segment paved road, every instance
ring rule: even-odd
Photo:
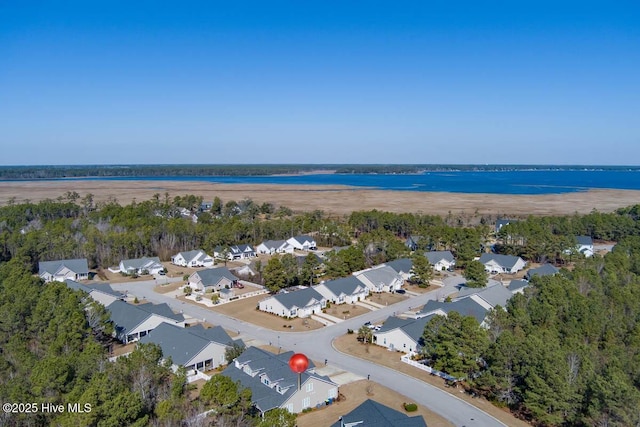
[[[455,286],[465,280],[457,276],[451,276],[444,279],[442,288],[400,302],[337,324],[324,327],[318,330],[301,332],[280,332],[260,327],[193,304],[183,302],[169,296],[153,292],[156,280],[114,284],[110,285],[116,290],[127,291],[131,294],[154,303],[167,303],[172,309],[233,331],[238,331],[243,337],[257,339],[285,349],[304,353],[313,360],[322,361],[327,358],[329,364],[363,377],[370,375],[371,380],[384,385],[404,395],[444,417],[457,426],[476,427],[504,426],[504,424],[477,408],[454,396],[426,383],[396,371],[337,351],[332,344],[335,338],[346,333],[347,329],[357,330],[365,321],[380,322],[395,313],[400,313],[425,304],[428,300],[439,299],[455,291]],[[180,281],[180,279],[160,278],[159,283]]]

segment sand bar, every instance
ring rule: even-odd
[[[445,215],[451,213],[502,215],[536,215],[588,213],[595,209],[601,212],[611,212],[618,208],[640,203],[640,190],[611,190],[595,189],[581,192],[547,195],[510,195],[401,191],[366,189],[343,186],[251,184],[226,184],[192,181],[146,181],[59,180],[55,181],[11,181],[0,182],[0,204],[4,205],[12,199],[17,203],[29,200],[34,202],[46,199],[55,199],[69,191],[76,191],[82,197],[89,193],[93,194],[95,202],[115,198],[122,204],[127,204],[134,200],[141,201],[150,199],[158,192],[163,198],[166,192],[171,197],[188,194],[198,195],[209,201],[218,195],[224,202],[249,198],[259,203],[270,202],[277,206],[286,206],[296,211],[309,211],[318,209],[334,215],[344,215],[356,210],[375,209],[394,212],[418,212],[429,214]]]

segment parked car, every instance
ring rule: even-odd
[[[405,294],[406,292],[406,290],[402,289],[397,289],[395,292],[399,294]]]

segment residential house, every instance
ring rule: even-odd
[[[527,271],[525,276],[527,280],[531,280],[532,277],[537,276],[541,277],[546,276],[551,276],[557,274],[560,270],[556,267],[549,263],[545,263],[539,267],[530,269]]]
[[[404,283],[404,278],[392,268],[384,264],[383,264],[367,269],[353,273],[354,276],[368,287],[370,292],[393,292],[401,288]]]
[[[498,306],[505,308],[508,301],[512,296],[512,292],[499,282],[493,282],[493,284],[483,288],[477,288],[463,287],[459,292],[454,301],[459,301],[469,297],[488,311]]]
[[[321,294],[311,287],[297,290],[275,294],[259,302],[259,309],[266,312],[289,318],[298,317],[302,318],[311,316],[313,314],[320,313],[326,306],[326,298]]]
[[[503,227],[510,224],[518,221],[511,219],[499,219],[496,221],[495,228],[495,232],[496,234],[499,233],[502,228]]]
[[[415,316],[419,318],[435,314],[445,316],[450,312],[454,311],[464,316],[472,316],[479,322],[481,326],[486,327],[485,319],[488,313],[487,309],[473,299],[469,298],[465,298],[454,302],[442,302],[430,300]]]
[[[67,279],[64,283],[71,289],[86,292],[92,299],[104,306],[107,306],[117,300],[124,300],[125,295],[115,290],[108,284],[82,284],[73,280]]]
[[[577,246],[577,251],[581,253],[586,257],[590,257],[594,255],[594,246],[592,238],[589,236],[576,236]]]
[[[317,246],[316,241],[311,237],[307,235],[301,235],[292,237],[287,240],[287,243],[297,250],[316,250]]]
[[[180,327],[184,327],[185,323],[184,316],[173,312],[166,303],[156,305],[149,303],[137,305],[133,305],[117,299],[106,307],[110,314],[115,329],[114,334],[116,338],[125,344],[136,341],[145,336],[162,323],[168,323]]]
[[[277,408],[287,409],[290,413],[299,413],[308,408],[313,408],[319,405],[324,405],[327,400],[332,401],[338,397],[338,385],[325,376],[319,375],[315,373],[313,361],[309,361],[309,368],[299,376],[290,369],[288,362],[294,352],[287,352],[277,355],[255,347],[249,347],[220,374],[230,377],[234,382],[239,382],[242,387],[251,389],[254,406],[262,413]]]
[[[203,212],[211,210],[213,206],[213,202],[203,202],[200,204],[199,211],[202,212]]]
[[[425,256],[436,271],[452,270],[455,265],[455,260],[453,254],[448,250],[446,251],[430,251],[425,253]]]
[[[135,274],[140,275],[149,274],[154,275],[164,270],[164,266],[161,263],[158,257],[142,257],[144,258],[122,260],[119,265],[119,271],[126,274]]]
[[[511,280],[507,288],[512,294],[514,294],[518,293],[522,294],[524,293],[524,289],[529,286],[529,282],[525,280]]]
[[[214,258],[208,255],[202,250],[193,250],[191,251],[180,252],[172,257],[171,262],[175,265],[186,267],[212,267],[214,264]]]
[[[39,275],[45,282],[45,283],[53,281],[65,282],[65,280],[69,279],[77,281],[80,280],[87,280],[89,273],[87,259],[69,259],[67,260],[45,261],[39,262]]]
[[[406,239],[405,244],[405,246],[409,248],[412,251],[416,251],[418,248],[419,241],[423,238],[421,237],[423,236],[411,235]]]
[[[502,273],[515,273],[523,269],[526,263],[522,258],[516,256],[488,253],[483,253],[479,260],[485,267],[486,271],[493,274]]]
[[[351,304],[365,299],[369,294],[369,289],[359,280],[353,276],[349,276],[349,277],[326,281],[314,287],[314,289],[324,297],[328,301],[338,304],[346,303]]]
[[[391,268],[402,277],[406,281],[413,275],[412,272],[413,261],[409,258],[401,258],[396,260],[388,262],[383,264]]]
[[[422,416],[417,416],[409,417],[408,415],[372,400],[368,399],[344,416],[341,416],[337,422],[331,425],[331,427],[353,427],[357,426],[368,427],[428,427]]]
[[[226,256],[228,260],[250,259],[251,258],[256,257],[256,251],[251,245],[245,244],[231,246],[227,249]],[[224,248],[220,247],[214,248],[214,257],[220,259],[224,259],[225,255]]]
[[[193,289],[201,292],[212,291],[217,291],[235,286],[239,279],[231,273],[232,272],[225,267],[218,267],[197,271],[191,274],[188,279],[188,285]]]
[[[271,254],[269,255],[288,253],[293,253],[295,248],[285,240],[266,240],[256,247],[257,252],[261,254]]]
[[[422,337],[425,326],[436,314],[431,314],[417,319],[409,318],[405,319],[394,316],[387,318],[380,329],[374,332],[374,340],[376,344],[390,349],[407,353],[417,352],[423,344]]]
[[[181,366],[187,369],[189,375],[194,371],[203,371],[210,370],[227,363],[225,356],[225,350],[233,343],[232,339],[222,327],[218,326],[206,329],[201,325],[197,325],[186,328],[182,328],[168,323],[161,323],[144,337],[140,338],[139,343],[154,343],[161,347],[164,360],[171,359],[174,372]]]

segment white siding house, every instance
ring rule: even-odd
[[[356,278],[350,275],[350,277],[327,281],[316,286],[313,288],[327,300],[337,304],[345,303],[350,304],[363,300],[369,295],[369,289],[361,282]]]
[[[357,272],[352,274],[368,288],[370,292],[394,292],[402,287],[404,283],[404,278],[392,268],[383,264]]]
[[[314,289],[308,288],[297,290],[291,292],[275,294],[259,302],[259,310],[289,318],[298,317],[304,318],[320,312],[326,307],[326,298],[324,297]]]
[[[287,243],[297,250],[313,250],[317,249],[316,241],[311,237],[307,235],[300,235],[287,239]]]
[[[522,258],[516,256],[496,254],[485,253],[481,255],[479,260],[485,267],[486,271],[493,274],[500,273],[515,273],[521,270],[525,267],[526,263]]]
[[[276,254],[293,253],[295,248],[285,240],[266,240],[256,247],[256,251],[261,254],[268,254],[272,255]]]
[[[64,282],[68,279],[76,281],[81,280],[87,280],[89,272],[87,259],[70,259],[68,260],[44,261],[39,263],[39,276],[46,282],[57,281]]]
[[[187,267],[212,267],[214,264],[214,259],[201,250],[193,250],[191,251],[181,252],[175,255],[171,258],[171,262],[175,265]]]

